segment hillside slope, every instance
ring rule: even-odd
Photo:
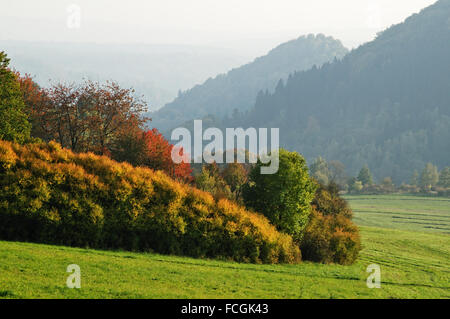
[[[223,199],[216,202],[210,194],[173,180],[162,172],[115,162],[107,157],[86,153],[76,154],[54,142],[37,144],[20,145],[0,140],[0,239],[57,244],[70,246],[147,251],[196,257],[219,258],[244,262],[267,263],[295,263],[301,260],[300,250],[289,235],[278,232],[263,215],[248,211],[238,205]]]
[[[248,127],[279,127],[282,146],[301,152],[309,161],[320,155],[328,159],[342,161],[353,175],[365,164],[369,165],[378,180],[390,175],[395,182],[408,181],[414,169],[421,170],[427,162],[433,162],[441,168],[450,165],[450,0],[442,0],[410,17],[403,23],[392,27],[383,32],[373,41],[354,50],[341,60],[304,72],[298,72],[289,78],[285,85],[280,85],[273,94],[260,94],[255,106],[245,119],[238,123]],[[228,122],[230,128],[236,124]]]
[[[450,240],[449,235],[421,233],[368,227],[361,227],[365,247],[358,262],[352,266],[328,265],[305,263],[294,265],[256,265],[137,253],[94,250],[0,241],[0,260],[5,261],[0,264],[0,298],[188,298],[257,298],[293,299],[302,298],[388,298],[450,298],[449,270]],[[74,263],[81,267],[81,289],[70,289],[66,288],[67,266]],[[381,289],[367,289],[367,266],[374,263],[381,266]]]
[[[319,66],[336,58],[342,58],[348,51],[338,40],[322,35],[309,35],[284,43],[272,50],[265,56],[258,58],[253,62],[232,70],[215,78],[211,78],[202,84],[182,93],[173,101],[154,113],[150,114],[153,120],[151,125],[164,132],[189,120],[200,119],[209,114],[220,117],[232,115],[234,108],[241,112],[246,111],[254,105],[257,94],[260,90],[273,90],[280,79],[286,79],[290,73],[309,69],[315,65]]]

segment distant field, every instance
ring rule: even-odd
[[[354,209],[357,222],[363,225],[361,231],[364,248],[357,263],[353,266],[323,265],[308,263],[297,265],[256,265],[168,256],[122,252],[113,252],[13,242],[0,242],[0,298],[298,298],[450,298],[450,235],[440,233],[439,220],[446,220],[450,213],[450,202],[438,199],[403,196],[367,196],[355,197],[348,197]],[[81,267],[82,289],[69,289],[65,287],[67,265],[75,263]],[[379,264],[381,268],[382,289],[368,289],[366,285],[366,267],[373,263]],[[417,223],[398,223],[393,216],[417,218]],[[425,228],[430,223],[436,227]]]
[[[354,220],[359,225],[398,229],[416,231],[434,232],[450,234],[450,199],[446,198],[423,197],[404,195],[388,195],[362,196],[347,196],[345,197],[351,204],[354,214]]]

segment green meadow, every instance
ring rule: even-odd
[[[441,198],[390,195],[386,196],[347,196],[355,215],[355,221],[360,225],[363,247],[358,262],[351,266],[325,265],[306,262],[298,265],[258,265],[212,260],[205,260],[153,254],[95,250],[13,242],[0,242],[0,298],[450,298],[450,200]],[[70,289],[65,285],[68,274],[66,269],[71,263],[81,266],[81,289]],[[366,284],[367,268],[371,264],[378,264],[381,268],[381,289],[369,289]]]
[[[375,195],[373,196],[346,196],[345,198],[350,202],[355,215],[354,220],[358,225],[406,230],[417,232],[430,232],[450,234],[450,198],[423,197],[408,195]]]

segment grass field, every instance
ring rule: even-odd
[[[357,263],[351,266],[327,265],[304,263],[297,265],[255,265],[138,253],[101,251],[12,242],[0,242],[0,298],[302,298],[450,298],[450,237],[448,233],[448,220],[450,216],[450,200],[404,196],[361,196],[348,198],[355,212],[355,219],[360,226],[364,248]],[[366,285],[366,266],[374,263],[381,265],[382,289],[369,289]],[[82,289],[70,289],[66,287],[66,267],[70,264],[77,264],[81,267]]]
[[[401,195],[381,195],[376,196],[347,196],[345,197],[351,204],[355,215],[353,220],[359,225],[369,226],[425,232],[431,231],[433,232],[450,234],[450,199],[446,198],[424,197]]]

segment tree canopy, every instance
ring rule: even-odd
[[[361,182],[363,186],[364,185],[369,185],[373,184],[373,178],[371,173],[367,165],[365,165],[360,171],[358,175],[357,180]]]
[[[259,161],[250,172],[249,177],[249,181],[243,192],[244,201],[247,207],[263,214],[281,231],[292,235],[295,239],[301,240],[302,232],[306,226],[311,209],[310,204],[314,196],[315,190],[315,185],[309,177],[308,170],[305,159],[296,152],[290,152],[280,148],[279,155],[279,169],[276,174],[266,175],[260,173],[261,166],[266,165]]]
[[[26,142],[30,137],[31,126],[28,120],[28,116],[25,109],[25,104],[23,98],[18,79],[15,73],[10,70],[8,66],[10,61],[4,52],[0,52],[0,133],[0,139],[21,143]]]

